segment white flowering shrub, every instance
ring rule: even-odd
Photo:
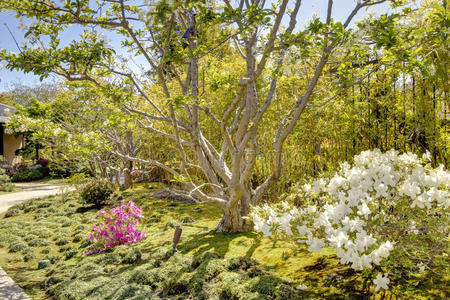
[[[409,153],[401,154],[393,149],[384,153],[377,150],[365,151],[354,157],[353,167],[348,163],[341,164],[339,171],[331,178],[321,178],[303,185],[298,192],[304,203],[309,203],[301,208],[287,202],[279,204],[254,207],[250,215],[254,223],[254,230],[275,238],[287,238],[307,245],[310,251],[320,252],[323,247],[332,247],[336,249],[336,254],[342,264],[349,264],[354,269],[359,270],[375,268],[378,272],[374,282],[376,291],[387,288],[390,281],[387,275],[406,271],[422,272],[428,269],[434,272],[444,272],[448,267],[448,248],[450,191],[450,172],[445,170],[442,165],[434,170],[429,163],[429,153],[420,158],[415,154]],[[382,273],[384,268],[390,273]]]

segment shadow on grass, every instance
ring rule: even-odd
[[[99,207],[94,205],[90,205],[92,206],[84,206],[78,207],[75,211],[75,213],[80,214],[86,213],[86,212],[95,210],[95,211],[99,210]]]
[[[258,247],[260,245],[261,241],[260,235],[253,232],[241,233],[233,233],[235,234],[216,232],[211,231],[204,233],[191,235],[189,240],[182,243],[178,246],[179,250],[184,254],[193,250],[197,249],[194,254],[194,256],[200,255],[205,252],[211,250],[223,256],[230,252],[230,245],[233,240],[243,237],[254,242],[246,252],[246,256],[252,256],[254,252]]]

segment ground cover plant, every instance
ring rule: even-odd
[[[335,250],[326,247],[321,253],[309,253],[307,246],[293,247],[290,242],[274,241],[253,232],[231,234],[211,232],[221,215],[221,210],[208,204],[199,204],[163,199],[155,199],[147,186],[141,185],[130,191],[124,192],[109,204],[106,209],[131,201],[142,207],[145,217],[142,221],[142,229],[149,234],[147,239],[132,246],[117,246],[103,253],[91,255],[81,255],[92,246],[88,236],[97,220],[98,209],[84,205],[73,193],[63,200],[58,196],[26,202],[10,208],[0,221],[0,264],[17,283],[34,299],[295,299],[329,297],[340,298],[356,298],[367,297],[375,293],[375,288],[366,272],[340,265]],[[397,296],[407,296],[411,298],[432,297],[436,298],[448,296],[445,278],[438,277],[426,271],[404,277],[401,281],[392,280],[390,286],[396,288]],[[172,250],[172,240],[174,229],[178,225],[182,225],[183,233],[176,254]],[[385,294],[380,290],[379,297]]]

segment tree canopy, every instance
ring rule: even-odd
[[[8,68],[31,72],[43,78],[55,73],[69,82],[64,102],[60,97],[61,118],[52,124],[83,140],[71,144],[73,149],[89,149],[90,160],[117,169],[117,157],[131,166],[133,162],[161,168],[178,181],[184,195],[197,201],[214,203],[223,209],[224,216],[216,230],[229,232],[247,229],[250,206],[261,202],[281,184],[289,184],[282,175],[295,173],[296,154],[305,146],[301,159],[312,163],[316,173],[325,170],[319,159],[329,147],[341,156],[365,147],[389,148],[412,143],[432,152],[435,160],[446,161],[445,126],[436,112],[448,109],[447,44],[448,13],[436,2],[426,3],[419,9],[412,9],[407,0],[365,0],[353,2],[347,17],[341,21],[331,18],[335,1],[329,0],[325,17],[312,16],[305,26],[298,25],[298,17],[304,1],[198,1],[153,1],[151,5],[122,0],[87,1],[7,0],[0,3],[0,9],[14,12],[17,17],[34,21],[25,23],[27,41],[16,54],[2,48],[0,56]],[[370,17],[352,26],[355,15],[362,10],[387,2],[395,9],[390,13]],[[85,30],[78,38],[63,46],[61,35],[71,26],[79,26]],[[174,154],[170,158],[140,149],[154,143],[162,145]],[[398,92],[403,83],[403,92],[415,100],[412,117]],[[120,37],[120,47],[114,47],[105,36],[105,32]],[[435,116],[425,116],[429,105],[434,105]],[[143,69],[135,62],[136,58],[145,61]],[[427,137],[430,130],[434,133],[431,141]],[[411,91],[404,86],[413,81]],[[431,90],[426,81],[433,81]]]

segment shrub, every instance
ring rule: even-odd
[[[65,253],[65,259],[67,260],[73,257],[77,254],[77,250],[73,249],[70,250]]]
[[[28,242],[34,239],[38,238],[38,236],[33,234],[28,234],[22,239],[26,242]]]
[[[100,265],[116,264],[121,262],[121,256],[115,253],[102,253],[94,262]],[[123,257],[125,257],[127,254],[128,253],[123,253]]]
[[[73,243],[77,243],[83,240],[84,236],[84,235],[80,233],[81,234],[78,234],[74,236],[72,241]]]
[[[0,191],[9,192],[10,192],[13,190],[14,186],[11,181],[11,178],[7,175],[5,170],[2,168],[0,168]]]
[[[37,239],[33,239],[29,241],[28,240],[28,245],[31,247],[35,247],[48,246],[48,242],[44,240],[36,238]]]
[[[146,234],[136,228],[139,224],[139,219],[144,218],[141,207],[135,205],[134,202],[131,201],[126,204],[123,204],[119,207],[112,208],[111,210],[99,210],[98,217],[100,220],[100,224],[94,225],[92,229],[92,233],[89,236],[89,240],[95,241],[94,250],[90,250],[87,254],[102,252],[106,249],[119,244],[126,245],[131,245],[136,243],[145,239]]]
[[[252,267],[257,265],[257,261],[254,259],[250,257],[246,256],[241,256],[243,257],[236,257],[230,258],[227,262],[227,266],[228,270],[232,271],[239,270],[239,269],[245,271]]]
[[[5,218],[12,217],[19,215],[21,212],[21,210],[16,207],[12,206],[14,207],[9,208],[5,214]]]
[[[47,260],[52,264],[54,264],[61,259],[59,258],[61,257],[54,255],[49,255],[45,257],[44,261]]]
[[[154,274],[146,270],[135,270],[130,277],[129,281],[130,283],[134,283],[142,285],[153,285],[155,281],[155,280],[152,275]]]
[[[353,168],[347,163],[341,164],[340,169],[332,178],[321,178],[306,184],[299,190],[300,196],[312,205],[300,209],[284,201],[281,205],[265,206],[253,209],[251,214],[256,230],[268,236],[282,237],[307,244],[310,251],[320,252],[323,247],[331,246],[337,249],[337,256],[342,264],[350,264],[353,269],[371,269],[375,267],[379,270],[385,268],[391,271],[392,278],[396,270],[415,272],[422,272],[426,268],[443,277],[446,263],[441,260],[448,252],[448,233],[450,197],[450,173],[441,166],[436,169],[431,168],[429,153],[420,158],[412,153],[399,154],[395,149],[382,154],[378,149],[371,151],[365,151],[355,157]],[[387,289],[390,279],[381,272],[373,272],[375,289]]]
[[[48,160],[47,160],[43,158],[39,158],[37,161],[37,165],[38,164],[44,167],[47,167],[48,163]]]
[[[101,206],[104,205],[110,196],[114,191],[113,185],[106,179],[93,179],[83,187],[80,196],[85,202],[89,204],[93,204],[97,206]]]
[[[27,245],[23,242],[22,241],[18,241],[10,244],[9,249],[8,247],[9,252],[13,253],[16,252],[24,251],[28,249]]]
[[[48,168],[44,167],[43,167],[39,165],[38,167],[26,170],[25,171],[14,174],[11,178],[12,182],[28,182],[38,180],[43,178],[47,176],[48,174]]]
[[[53,234],[54,233],[46,228],[38,228],[40,229],[36,229],[31,232],[34,235],[38,236],[40,238],[47,238],[52,236]]]
[[[132,249],[123,257],[122,262],[122,263],[129,264],[133,264],[140,261],[142,257],[142,254],[140,250],[138,249]]]
[[[73,248],[69,245],[66,245],[62,246],[59,250],[59,252],[65,252],[70,250],[71,249]]]
[[[41,253],[44,254],[48,254],[52,251],[51,250],[50,248],[45,248],[41,250]]]
[[[26,249],[28,250],[24,251],[24,257],[23,255],[24,262],[27,262],[35,258],[36,258],[34,251],[31,249]]]
[[[55,244],[59,246],[62,246],[67,244],[72,240],[69,237],[60,235],[55,238]]]

